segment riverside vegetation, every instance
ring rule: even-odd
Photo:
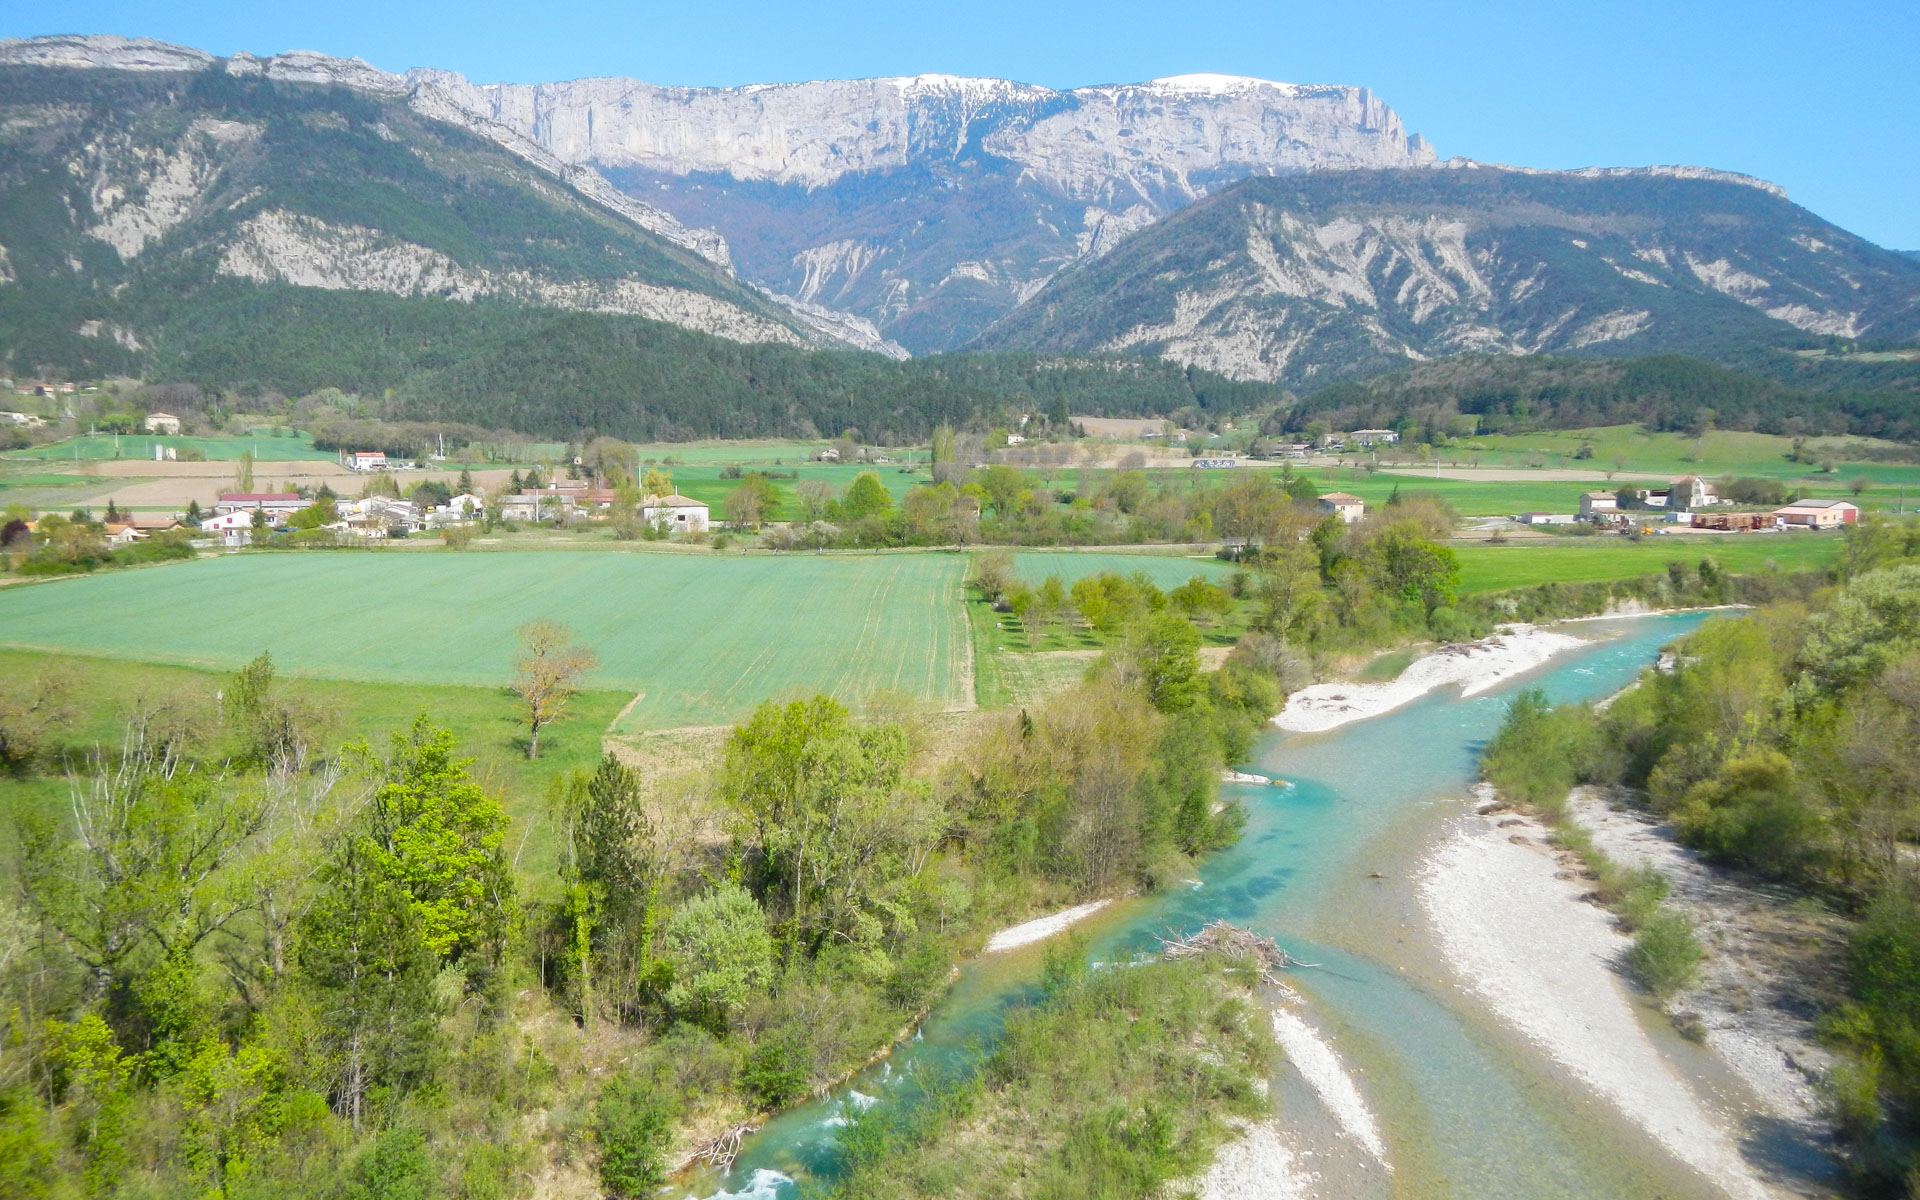
[[[1856,1179],[1873,1194],[1920,1193],[1916,1114],[1920,1114],[1920,827],[1920,529],[1871,523],[1850,532],[1840,587],[1781,599],[1747,616],[1712,621],[1679,645],[1672,670],[1654,672],[1600,713],[1587,706],[1550,709],[1535,694],[1519,698],[1487,755],[1486,774],[1507,796],[1554,812],[1577,783],[1624,785],[1670,824],[1681,841],[1723,865],[1785,886],[1856,919],[1847,954],[1846,1002],[1824,1015],[1821,1030],[1843,1058],[1825,1085],[1829,1107]],[[1689,983],[1700,953],[1681,914],[1661,907],[1662,880],[1621,871],[1599,861],[1601,887],[1638,931],[1631,965],[1655,994],[1669,994]]]
[[[941,750],[916,720],[854,714],[826,697],[763,706],[727,738],[718,760],[690,773],[645,773],[615,758],[553,776],[538,802],[480,783],[451,732],[421,715],[381,746],[333,742],[316,707],[263,656],[218,689],[128,694],[113,734],[88,738],[53,675],[0,682],[0,743],[14,818],[0,928],[0,1187],[23,1196],[510,1197],[551,1189],[646,1196],[696,1142],[798,1099],[860,1064],[923,1011],[986,930],[1042,905],[1178,884],[1196,856],[1235,837],[1239,810],[1215,808],[1220,767],[1278,701],[1279,686],[1250,653],[1211,676],[1200,671],[1194,626],[1168,611],[1145,614],[1074,689],[1028,709],[981,715],[960,749]],[[1218,985],[1183,967],[1162,976],[1059,982],[1008,1045],[1102,1093],[1100,1111],[1068,1110],[1065,1138],[1094,1177],[1141,1183],[1190,1164],[1192,1153],[1170,1147],[1244,1104],[1255,1046]],[[974,1086],[1004,1097],[1043,1063],[1002,1056]],[[1100,1057],[1120,1042],[1141,1056],[1124,1081]],[[555,848],[524,865],[529,838]],[[1214,1064],[1204,1087],[1183,1064]]]

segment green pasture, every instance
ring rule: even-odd
[[[831,443],[829,438],[811,442],[778,440],[701,441],[684,443],[641,443],[634,446],[641,464],[663,463],[670,458],[677,464],[692,466],[715,465],[781,465],[789,467],[805,462]]]
[[[1636,425],[1505,435],[1478,436],[1435,452],[1435,460],[1445,465],[1479,465],[1483,467],[1525,467],[1543,457],[1545,467],[1604,470],[1623,460],[1623,471],[1717,476],[1732,474],[1790,479],[1815,478],[1838,485],[1851,478],[1864,477],[1886,485],[1920,485],[1920,463],[1858,462],[1858,447],[1891,448],[1895,443],[1856,438],[1826,437],[1808,439],[1806,452],[1816,462],[1830,458],[1841,468],[1836,476],[1818,476],[1810,464],[1788,461],[1792,438],[1758,433],[1714,430],[1697,439],[1678,432],[1652,432]],[[1593,447],[1590,459],[1574,459],[1584,444]]]
[[[315,449],[309,434],[301,433],[277,436],[264,432],[240,437],[204,437],[96,434],[74,437],[17,452],[20,456],[48,460],[71,460],[152,459],[154,445],[197,450],[209,461],[235,461],[249,451],[257,461],[335,461],[335,451]]]
[[[1836,560],[1842,543],[1838,534],[1769,533],[1715,537],[1679,535],[1648,537],[1637,543],[1617,536],[1557,539],[1504,546],[1478,544],[1455,546],[1461,567],[1461,594],[1492,592],[1555,582],[1577,583],[1636,577],[1663,572],[1668,562],[1679,561],[1692,566],[1709,556],[1727,572],[1744,574],[1775,570],[1794,572],[1826,569]]]
[[[432,551],[424,553],[247,553],[170,566],[0,589],[0,645],[229,670],[267,650],[288,674],[381,683],[500,687],[512,677],[516,628],[536,618],[564,621],[601,660],[588,686],[644,694],[622,729],[728,724],[769,698],[825,691],[851,703],[882,691],[943,708],[967,701],[968,633],[960,602],[965,559],[953,554],[783,557]]]
[[[1198,574],[1217,583],[1234,569],[1231,565],[1210,555],[1203,557],[1188,557],[1183,554],[1055,551],[1016,551],[1013,556],[1015,573],[1028,584],[1038,584],[1050,576],[1057,577],[1067,586],[1089,576],[1110,572],[1126,575],[1143,572],[1163,591],[1177,587]]]

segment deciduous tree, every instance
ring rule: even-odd
[[[586,673],[597,665],[597,658],[591,651],[573,644],[573,631],[563,623],[539,619],[522,626],[517,632],[523,651],[516,663],[515,691],[521,698],[529,730],[527,758],[537,758],[540,734],[547,727],[559,719],[567,703],[578,690]]]

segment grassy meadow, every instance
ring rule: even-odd
[[[1015,572],[1022,581],[1036,585],[1053,575],[1068,587],[1082,578],[1109,572],[1128,575],[1143,571],[1162,591],[1178,587],[1197,575],[1218,583],[1233,569],[1231,565],[1211,555],[1193,556],[1183,553],[1134,553],[1091,551],[1020,550],[1013,554]]]
[[[0,589],[0,645],[231,671],[264,650],[290,675],[391,684],[499,688],[511,679],[517,627],[543,617],[567,622],[601,660],[588,686],[643,696],[622,729],[665,728],[731,723],[766,698],[821,691],[851,702],[882,692],[943,709],[969,701],[967,627],[959,602],[965,559],[956,555],[730,557],[657,554],[500,553],[277,553],[224,556],[160,570],[138,570]]]

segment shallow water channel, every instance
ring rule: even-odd
[[[1307,1000],[1302,1012],[1338,1055],[1379,1124],[1389,1168],[1353,1148],[1296,1073],[1283,1066],[1273,1082],[1278,1117],[1322,1195],[1599,1200],[1625,1196],[1702,1197],[1718,1194],[1486,1016],[1427,945],[1411,887],[1420,856],[1464,805],[1481,748],[1500,722],[1509,696],[1523,686],[1541,686],[1556,703],[1595,699],[1624,687],[1667,643],[1699,626],[1702,614],[1574,623],[1564,628],[1593,644],[1561,655],[1530,675],[1470,699],[1446,688],[1394,712],[1322,734],[1269,736],[1260,743],[1251,769],[1294,782],[1293,788],[1226,786],[1249,812],[1242,841],[1201,864],[1198,888],[1116,905],[1085,925],[1095,960],[1121,960],[1157,949],[1154,934],[1190,932],[1220,917],[1272,935],[1297,958],[1322,965],[1289,973],[1288,980]],[[711,1197],[790,1195],[793,1177],[833,1175],[836,1131],[849,1108],[911,1095],[913,1074],[989,1047],[1009,1006],[1028,999],[1043,955],[1038,946],[970,963],[914,1042],[831,1097],[783,1113],[751,1139],[729,1177],[692,1180],[692,1195]]]

